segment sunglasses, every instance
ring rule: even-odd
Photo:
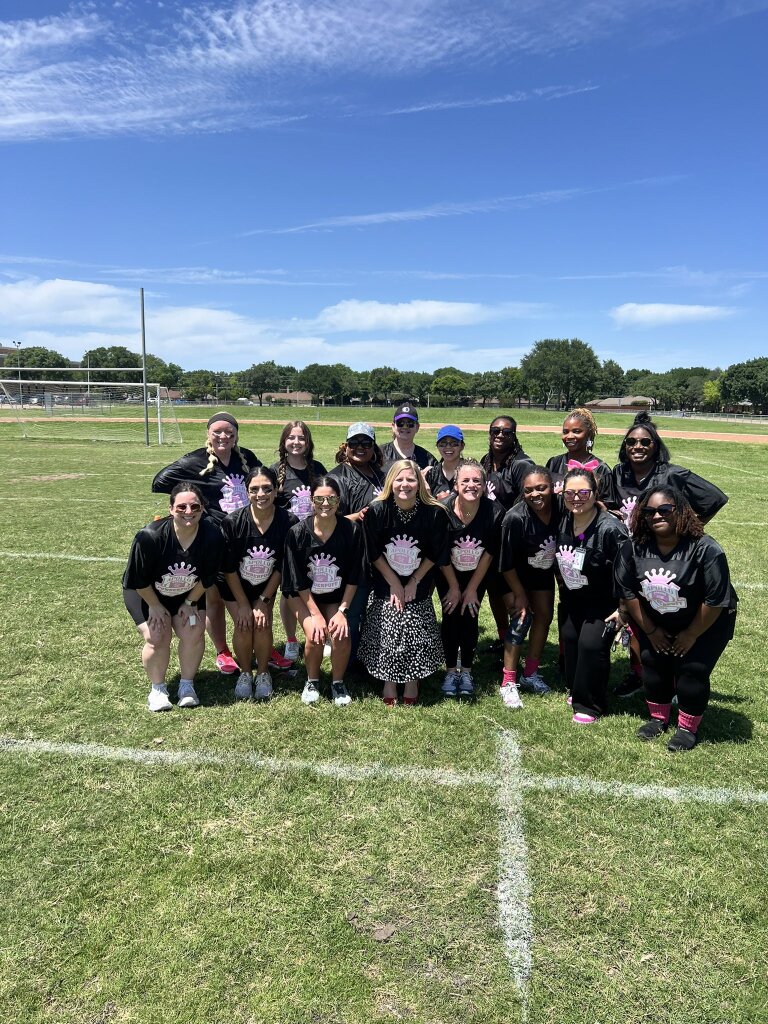
[[[374,442],[367,438],[365,439],[352,439],[347,441],[347,446],[351,448],[356,448],[369,449],[373,448]]]
[[[488,429],[491,436],[499,436],[510,437],[514,436],[515,432],[512,428],[506,428],[492,427]]]
[[[196,513],[200,511],[202,507],[200,503],[178,503],[174,505],[174,511]]]
[[[456,447],[462,443],[458,440],[454,439],[444,439],[437,442],[436,443],[437,448]]]
[[[669,518],[676,510],[675,504],[665,503],[654,507],[646,507],[641,510],[642,515],[649,519],[653,519],[657,514],[663,518]]]
[[[339,504],[339,496],[312,496],[312,502],[316,507],[320,507],[327,505],[330,507],[334,507]]]
[[[639,446],[646,450],[654,445],[653,439],[645,437],[646,438],[625,438],[625,447],[632,448]]]
[[[563,492],[564,499],[573,501],[577,499],[586,500],[591,496],[593,492],[591,488],[586,489],[565,489]]]
[[[398,428],[404,428],[409,429],[413,428],[417,425],[415,421],[406,419],[401,419],[395,422]]]

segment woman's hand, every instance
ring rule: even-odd
[[[153,605],[148,605],[147,624],[151,631],[153,630],[160,632],[164,631],[170,623],[171,617],[169,612],[162,604],[158,603]]]
[[[250,631],[252,624],[252,610],[249,604],[238,604],[235,609],[234,620],[235,628],[241,631]]]
[[[527,596],[524,591],[512,591],[502,596],[511,621],[518,624],[530,610]]]
[[[411,578],[403,589],[404,597],[404,603],[411,603],[415,600],[418,586],[418,580]]]
[[[390,584],[390,597],[389,601],[397,611],[402,612],[404,609],[406,602],[404,587],[399,582]]]
[[[461,603],[461,593],[458,585],[454,586],[451,586],[442,599],[441,603],[444,610],[449,613],[453,612]]]
[[[348,620],[342,611],[337,611],[331,618],[328,623],[328,632],[331,637],[336,640],[344,640],[348,638],[349,634]]]
[[[471,616],[476,618],[479,612],[480,601],[478,597],[476,588],[467,587],[461,599],[461,610],[462,614],[467,610]]]
[[[324,643],[327,633],[327,626],[324,618],[319,614],[315,615],[310,615],[303,621],[302,625],[306,638],[312,643],[317,644]]]
[[[655,652],[661,654],[667,654],[671,653],[671,637],[659,627],[655,627],[654,629],[645,633]]]
[[[698,638],[689,627],[678,634],[671,642],[671,653],[677,657],[681,657],[687,654],[695,643]]]

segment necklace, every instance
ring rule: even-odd
[[[403,509],[394,502],[395,514],[402,524],[408,524],[415,516],[420,504],[419,498],[411,508]]]

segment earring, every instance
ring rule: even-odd
[[[593,438],[589,438],[586,446],[588,451],[591,452],[594,444],[594,440]]]

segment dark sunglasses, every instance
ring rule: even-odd
[[[320,507],[327,505],[330,507],[334,507],[339,504],[339,496],[313,496],[312,501],[315,506]]]
[[[500,435],[506,437],[510,437],[514,436],[515,432],[513,428],[506,428],[492,427],[488,429],[491,436],[496,436]]]
[[[178,503],[174,505],[174,511],[187,512],[196,513],[200,511],[202,507],[200,503]]]
[[[663,518],[669,518],[676,510],[675,504],[665,503],[654,507],[646,507],[641,510],[642,515],[649,519],[653,519],[657,514]]]
[[[587,500],[591,496],[593,492],[591,488],[586,489],[566,489],[563,491],[563,495],[566,500],[575,500],[577,497],[583,500]]]
[[[407,429],[413,428],[417,425],[415,421],[406,419],[401,419],[396,422],[396,427],[403,427]]]
[[[654,443],[652,439],[647,437],[643,438],[625,438],[625,446],[628,448],[632,448],[639,446],[645,449],[652,447]]]
[[[352,439],[347,441],[347,447],[353,448],[372,449],[374,442],[366,437],[365,439]]]
[[[461,441],[452,438],[450,439],[443,439],[435,443],[438,448],[452,447],[456,447],[460,445]]]

